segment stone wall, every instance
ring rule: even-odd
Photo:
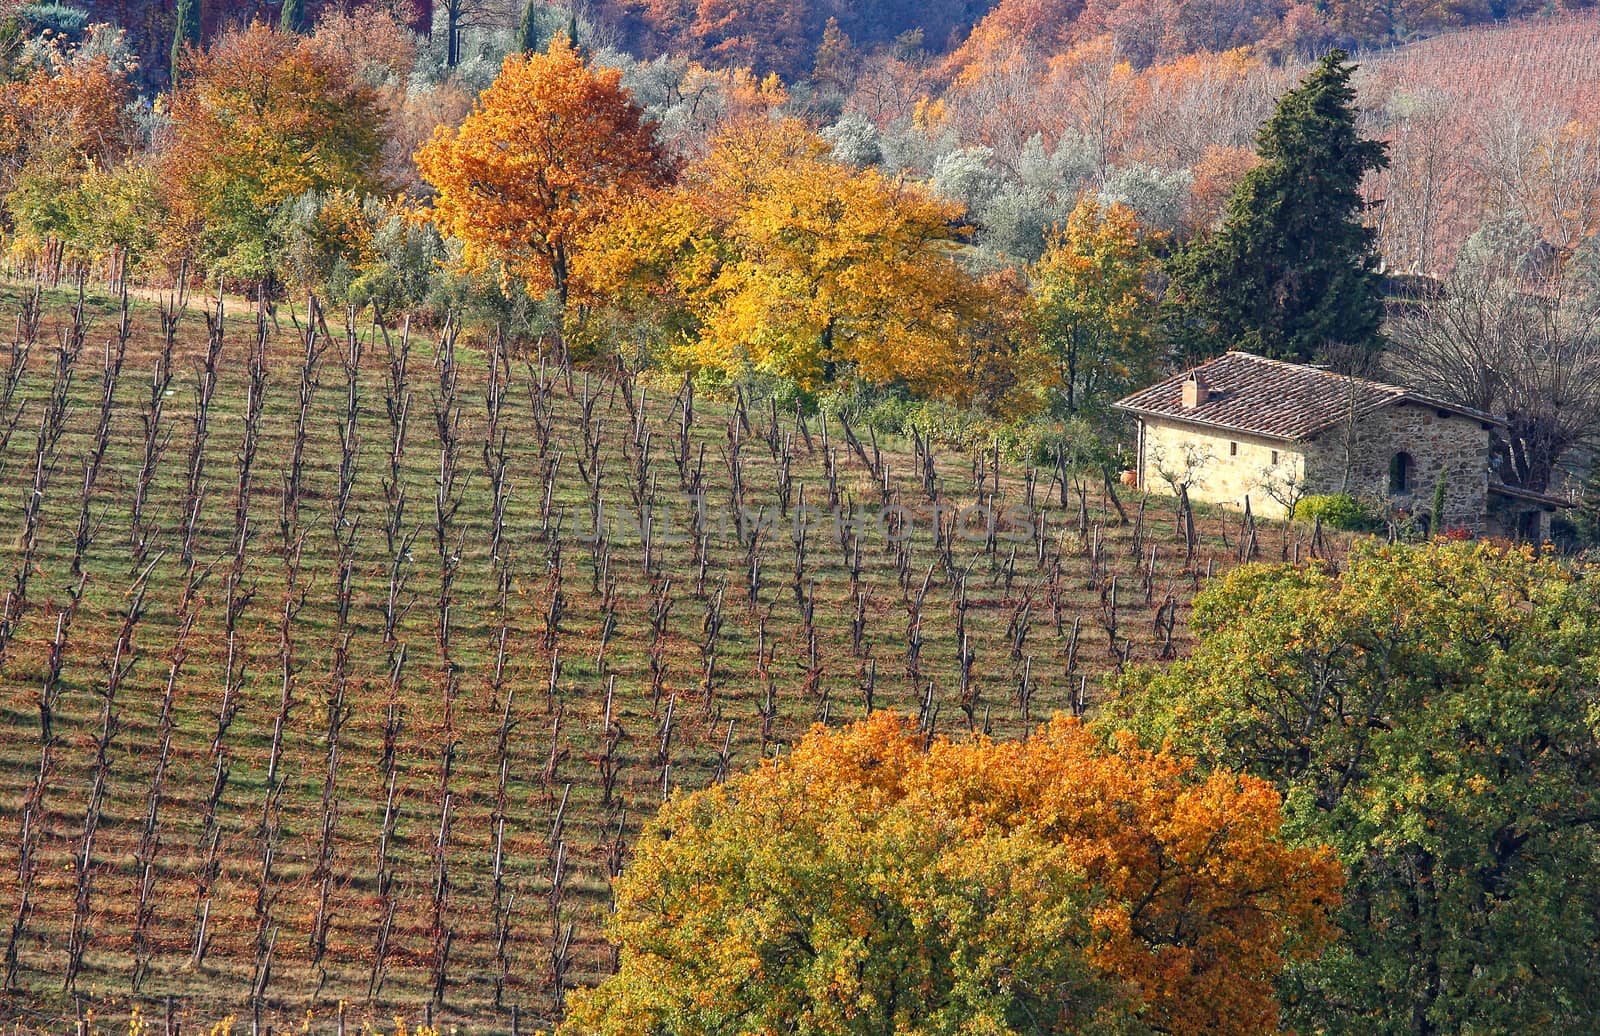
[[[1283,489],[1305,471],[1302,445],[1181,423],[1147,419],[1143,424],[1139,473],[1142,485],[1154,492],[1169,492],[1169,484],[1161,475],[1162,468],[1176,474],[1185,471],[1192,456],[1196,473],[1190,488],[1190,499],[1242,509],[1248,496],[1253,514],[1265,518],[1283,517],[1285,506],[1277,497],[1285,497]]]
[[[1447,472],[1444,526],[1483,531],[1488,502],[1489,432],[1479,421],[1410,402],[1385,407],[1349,425],[1328,429],[1308,443],[1290,443],[1174,421],[1145,418],[1138,450],[1140,483],[1153,492],[1169,491],[1160,471],[1182,472],[1195,459],[1191,498],[1241,509],[1247,496],[1255,514],[1265,518],[1283,517],[1291,483],[1301,482],[1294,496],[1345,492],[1415,514],[1431,512],[1434,487],[1441,468]],[[1406,492],[1390,493],[1391,460],[1401,450],[1413,458]]]
[[[1344,426],[1327,430],[1314,440],[1308,452],[1309,481],[1317,493],[1347,492],[1417,515],[1431,513],[1434,488],[1441,470],[1445,472],[1446,483],[1443,527],[1463,527],[1482,533],[1488,506],[1487,490],[1490,454],[1490,432],[1478,420],[1407,401],[1381,409],[1358,420],[1352,428]],[[1399,451],[1408,454],[1412,460],[1406,491],[1391,493],[1391,462]]]

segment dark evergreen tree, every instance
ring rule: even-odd
[[[175,25],[173,42],[171,52],[171,74],[173,82],[177,82],[180,76],[185,51],[190,47],[198,48],[201,43],[202,33],[200,0],[178,0],[175,16]]]
[[[306,28],[305,5],[304,0],[284,0],[281,11],[279,27],[281,32],[298,34],[304,32]]]
[[[580,42],[578,28],[578,21],[575,11],[569,15],[569,22],[566,33],[569,44],[582,60],[587,61],[589,57],[587,49]]]
[[[542,46],[540,26],[537,8],[541,0],[529,0],[525,6],[516,37],[517,49],[524,54],[539,51]]]
[[[1326,355],[1331,349],[1347,354],[1377,350],[1380,344],[1382,293],[1374,231],[1362,223],[1361,183],[1367,172],[1387,166],[1386,145],[1359,137],[1350,78],[1354,68],[1343,51],[1332,50],[1298,87],[1286,93],[1258,136],[1259,165],[1246,174],[1231,195],[1221,227],[1179,251],[1172,262],[1168,309],[1170,329],[1178,349],[1194,359],[1237,347],[1299,362]]]

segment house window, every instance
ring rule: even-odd
[[[1230,441],[1229,446],[1229,456],[1237,456],[1238,450],[1238,443],[1235,441]]]
[[[1414,461],[1409,453],[1402,451],[1394,454],[1391,459],[1389,473],[1390,494],[1403,494],[1411,491],[1414,472]]]
[[[1279,461],[1279,455],[1277,450],[1271,451],[1270,460],[1271,465],[1276,466]]]

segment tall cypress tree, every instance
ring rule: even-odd
[[[1350,78],[1354,69],[1343,50],[1331,51],[1298,87],[1286,93],[1257,138],[1261,163],[1244,176],[1230,197],[1221,227],[1180,251],[1172,261],[1168,320],[1176,345],[1193,359],[1235,347],[1299,361],[1317,358],[1336,345],[1366,351],[1380,347],[1382,293],[1374,231],[1360,221],[1365,205],[1358,191],[1367,172],[1388,166],[1386,145],[1359,137]]]
[[[186,49],[200,46],[202,34],[200,0],[178,0],[175,16],[175,25],[173,42],[170,55],[171,65],[171,78],[174,84],[178,81],[182,62]]]
[[[569,23],[566,32],[569,44],[577,55],[584,61],[588,61],[589,57],[587,49],[579,41],[578,21],[575,11],[569,14]]]
[[[541,49],[539,22],[536,9],[539,0],[528,0],[525,6],[516,37],[518,50],[524,54],[535,52]]]
[[[279,28],[281,32],[297,34],[304,32],[306,28],[305,9],[304,0],[284,0],[281,11]]]

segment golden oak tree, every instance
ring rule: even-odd
[[[432,215],[443,231],[463,241],[467,264],[479,269],[498,263],[506,275],[524,280],[535,291],[553,290],[565,310],[575,249],[584,235],[625,197],[671,181],[674,167],[656,142],[655,124],[621,84],[618,70],[594,68],[559,34],[546,52],[511,56],[459,129],[442,128],[415,156],[423,177],[433,188]]]
[[[640,323],[652,328],[671,348],[680,348],[697,339],[700,327],[699,310],[722,264],[726,251],[703,198],[682,189],[662,189],[644,192],[619,203],[584,239],[574,259],[573,278],[588,306],[588,318],[578,334],[598,341],[613,336],[614,323]]]
[[[937,739],[930,744],[909,719],[881,711],[842,731],[816,728],[786,758],[701,792],[674,796],[645,831],[620,882],[609,934],[621,945],[620,970],[597,988],[572,995],[566,1033],[896,1033],[1263,1033],[1277,1031],[1274,982],[1289,958],[1315,952],[1330,932],[1327,912],[1338,904],[1342,873],[1326,849],[1290,848],[1280,837],[1280,798],[1264,781],[1221,773],[1199,776],[1184,757],[1138,749],[1126,735],[1109,742],[1071,718],[1059,717],[1025,742]]]
[[[864,379],[877,383],[900,379],[936,392],[938,376],[953,340],[957,315],[969,301],[970,279],[954,260],[959,209],[915,187],[895,185],[875,170],[853,171],[830,162],[804,159],[780,166],[743,201],[726,233],[734,256],[720,271],[699,345],[699,359],[715,365],[739,358],[810,387],[830,379],[841,364],[851,364]]]

